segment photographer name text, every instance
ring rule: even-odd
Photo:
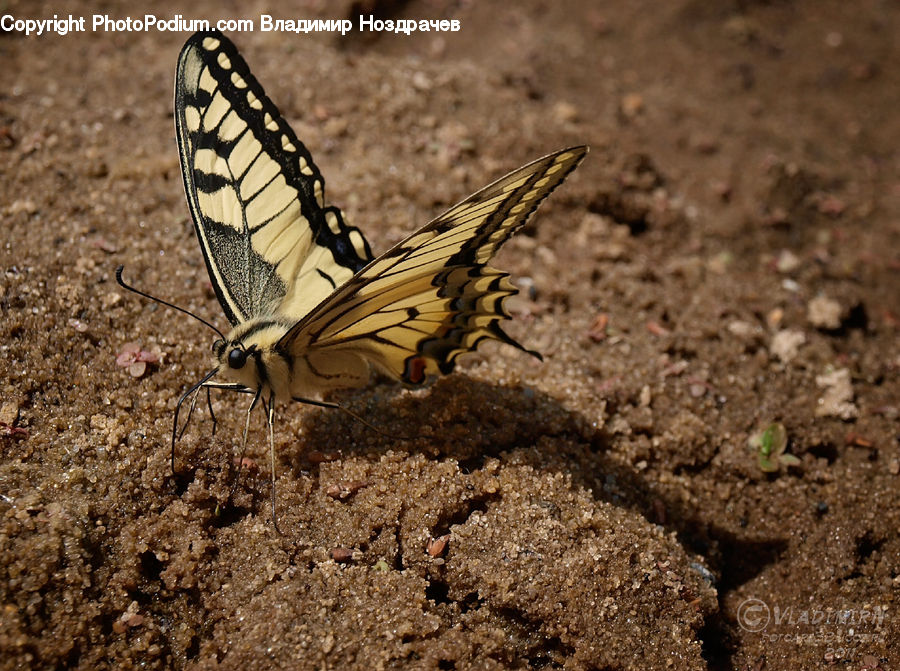
[[[61,17],[55,14],[50,18],[18,18],[10,14],[4,14],[0,19],[0,27],[3,31],[39,36],[52,33],[62,36],[77,32],[191,32],[210,30],[214,27],[222,32],[286,32],[301,33],[330,32],[345,35],[354,29],[354,21],[346,19],[277,18],[267,14],[261,14],[258,19],[221,19],[214,22],[204,19],[189,19],[179,14],[167,17],[145,14],[139,17],[114,18],[104,14],[94,14],[89,17],[69,15]],[[377,19],[372,15],[357,18],[357,29],[361,32],[390,32],[410,35],[416,32],[458,32],[461,27],[458,19]]]

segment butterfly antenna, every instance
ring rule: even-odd
[[[130,285],[125,282],[122,277],[124,266],[121,265],[116,268],[116,279],[118,284],[123,288],[140,296],[188,315],[210,328],[224,341],[225,337],[219,329],[211,323],[194,313],[188,310],[160,298],[153,296]]]

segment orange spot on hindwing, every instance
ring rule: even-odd
[[[425,378],[425,371],[427,363],[426,359],[420,356],[411,356],[406,359],[403,376],[404,380],[412,384],[420,384],[424,382]]]

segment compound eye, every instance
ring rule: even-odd
[[[228,363],[231,368],[236,369],[240,369],[245,365],[247,357],[246,351],[236,348],[230,351],[228,355]]]
[[[212,347],[212,352],[218,355],[221,353],[225,346],[225,342],[221,339],[218,339],[213,342]]]

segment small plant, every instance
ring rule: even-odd
[[[784,425],[777,421],[768,425],[765,429],[752,435],[749,440],[749,445],[757,452],[757,462],[760,469],[765,472],[777,472],[784,466],[798,465],[801,461],[794,455],[784,453],[787,447],[787,433]]]

